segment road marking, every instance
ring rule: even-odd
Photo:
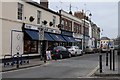
[[[99,65],[89,73],[86,77],[90,77],[91,76],[99,69]]]

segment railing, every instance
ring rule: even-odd
[[[14,56],[10,55],[5,55],[4,58],[5,61],[2,63],[4,63],[4,67],[8,66],[12,66],[16,65],[17,68],[19,68],[19,65],[28,64],[29,64],[29,55],[27,54],[21,54],[17,53],[17,54],[12,55]],[[9,59],[5,57],[10,56],[10,59]],[[8,60],[7,61],[7,59],[8,59]]]

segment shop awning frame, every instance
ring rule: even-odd
[[[76,42],[76,40],[71,36],[63,36],[67,42]]]
[[[49,41],[54,41],[54,39],[49,35],[50,34],[45,32],[44,35],[44,40]]]
[[[61,36],[63,35],[57,34],[50,34],[52,33],[48,34],[56,41],[61,42],[68,42]]]
[[[39,32],[36,30],[27,30],[26,28],[25,32],[29,35],[32,40],[39,40]]]

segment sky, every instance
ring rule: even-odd
[[[48,0],[49,2],[49,8],[55,11],[59,11],[60,9],[64,9],[63,10],[68,12],[70,11],[69,9],[70,3],[72,7],[71,6],[71,11],[72,9],[73,13],[76,11],[81,11],[82,9],[86,11],[88,10],[90,11],[86,12],[87,16],[91,11],[92,14],[91,19],[99,28],[100,26],[101,32],[101,37],[105,37],[104,36],[108,37],[112,39],[112,38],[116,38],[118,35],[118,1],[120,0],[103,0],[105,1],[101,0],[83,0],[85,1],[81,0]],[[33,0],[38,2],[40,1],[38,0]]]

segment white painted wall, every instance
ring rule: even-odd
[[[2,21],[1,16],[2,18],[2,2],[0,2],[0,59],[2,56]]]
[[[46,11],[42,9],[40,9],[36,7],[24,2],[25,1],[17,0],[24,5],[24,16],[23,20],[18,20],[17,17],[17,8],[18,2],[2,2],[2,5],[1,4],[0,2],[0,7],[2,6],[2,8],[0,8],[0,10],[3,10],[0,13],[0,32],[3,32],[0,35],[0,53],[2,53],[0,59],[4,57],[3,56],[7,54],[11,54],[11,48],[12,50],[11,43],[11,31],[13,30],[22,31],[21,28],[23,26],[23,22],[27,24],[29,24],[34,25],[38,27],[42,24],[37,24],[37,10],[40,10],[42,13],[41,21],[46,20],[48,23],[47,25],[49,25],[49,23],[49,22],[53,20],[53,15],[56,16],[56,25],[60,24],[59,23],[59,16],[50,12]],[[13,39],[14,41],[12,42],[14,43],[13,46],[13,52],[12,52],[13,54],[17,52],[15,47],[19,44],[22,44],[20,45],[23,46],[23,43],[21,38],[20,43],[17,42],[19,41],[15,40],[14,39],[16,39],[16,34],[15,32]],[[32,16],[36,19],[32,22],[30,22],[29,19],[30,16]],[[50,28],[58,29],[58,27],[52,27]],[[20,50],[21,55],[22,53],[24,51]],[[23,35],[21,34],[20,34],[21,36]],[[26,16],[26,20],[25,18]],[[1,25],[2,23],[2,27]],[[48,27],[50,26],[48,26],[46,26]],[[22,47],[20,48],[22,49]],[[37,53],[36,55],[38,55]]]

